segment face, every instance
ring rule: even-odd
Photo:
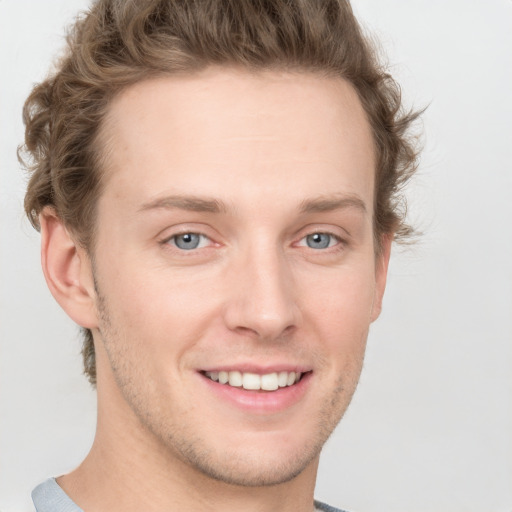
[[[168,458],[222,481],[253,486],[285,482],[315,464],[322,446],[348,406],[360,373],[369,325],[378,315],[385,277],[386,257],[375,257],[372,224],[374,161],[370,128],[354,90],[343,80],[296,73],[263,72],[256,75],[232,70],[211,69],[195,76],[152,80],[130,87],[115,100],[103,130],[108,144],[104,190],[98,205],[98,227],[94,260],[97,316],[93,328],[97,350],[99,403],[108,403],[110,429],[118,427],[139,439],[150,439]]]

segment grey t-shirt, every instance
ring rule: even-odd
[[[71,499],[56,482],[55,478],[50,478],[36,487],[32,492],[32,498],[37,512],[84,512]],[[344,512],[344,511],[319,502],[315,500],[315,512]]]

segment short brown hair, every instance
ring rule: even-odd
[[[153,77],[198,71],[212,65],[233,66],[249,69],[286,69],[313,72],[340,77],[350,82],[357,92],[372,128],[377,160],[374,218],[374,229],[377,251],[382,234],[390,233],[402,240],[413,232],[406,222],[400,190],[416,169],[417,152],[408,129],[418,113],[403,111],[399,87],[380,62],[374,46],[363,34],[347,0],[98,0],[73,26],[68,36],[67,52],[52,75],[33,89],[24,106],[24,119],[26,126],[25,145],[20,148],[22,158],[31,175],[25,200],[25,210],[35,228],[39,230],[38,214],[49,204],[76,238],[77,242],[92,254],[94,244],[95,206],[101,190],[101,148],[99,131],[113,97],[130,85]],[[95,354],[91,331],[86,330],[83,351],[85,371],[91,382],[95,382]]]

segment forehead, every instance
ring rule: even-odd
[[[261,194],[287,191],[288,196],[301,200],[306,196],[332,192],[353,193],[369,197],[373,194],[374,156],[371,129],[354,88],[346,81],[310,73],[268,71],[253,73],[230,69],[212,68],[194,75],[153,79],[136,84],[121,93],[112,103],[101,133],[108,142],[106,174],[106,191],[144,203],[165,194],[191,193],[226,197],[227,201]],[[327,183],[333,190],[325,190]]]

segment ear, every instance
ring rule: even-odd
[[[85,250],[77,245],[52,207],[45,207],[39,217],[41,229],[41,258],[43,271],[46,281],[51,293],[62,308],[74,322],[83,327],[90,328],[96,327],[95,289],[90,259]]]
[[[392,244],[394,237],[394,233],[384,234],[381,238],[381,249],[376,258],[375,276],[376,282],[374,299],[372,307],[371,322],[375,321],[380,315],[382,308],[382,302],[387,280],[387,276]]]

